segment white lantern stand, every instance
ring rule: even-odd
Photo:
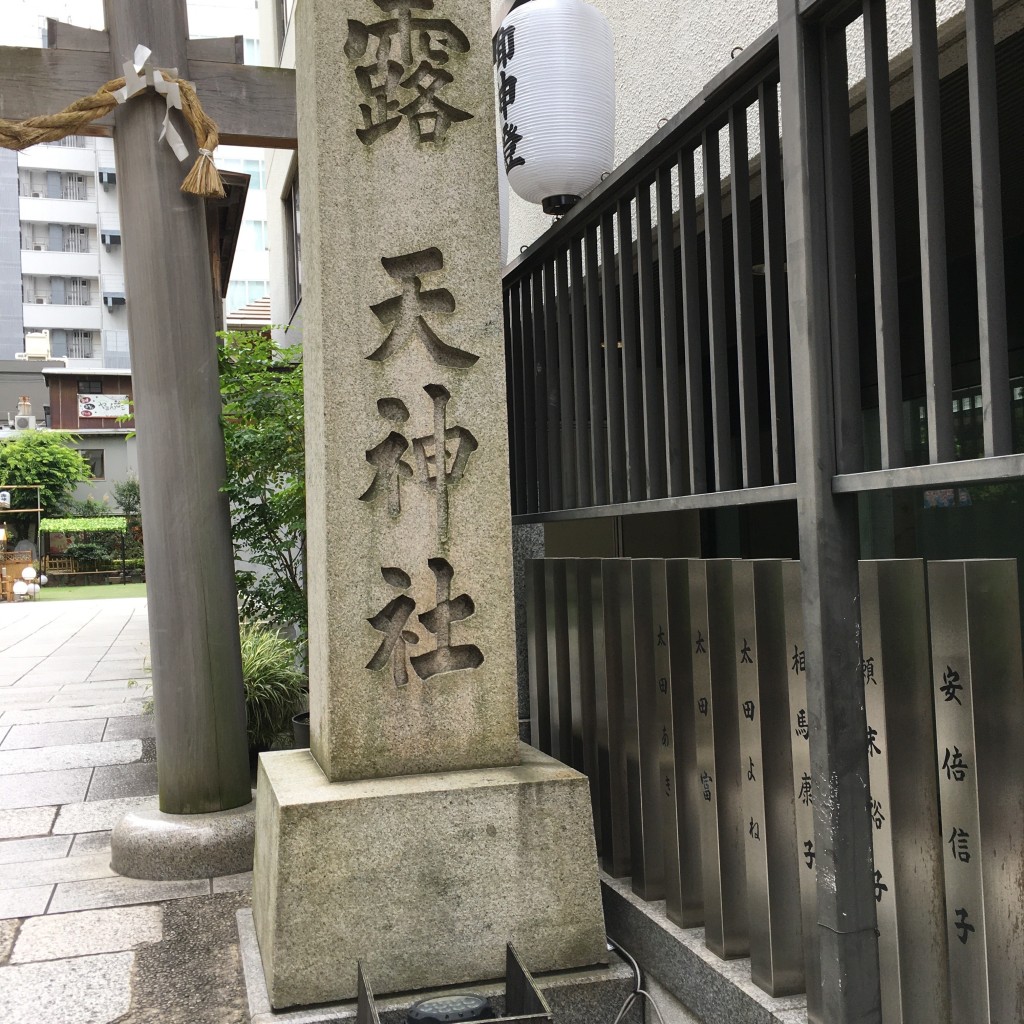
[[[494,38],[494,55],[504,164],[510,187],[525,201],[542,205],[545,214],[562,215],[598,184],[614,165],[615,86],[613,37],[607,20],[595,7],[580,0],[527,0],[510,10]]]

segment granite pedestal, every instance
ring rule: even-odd
[[[360,961],[379,994],[447,986],[503,976],[506,943],[512,941],[534,973],[607,962],[587,778],[525,745],[519,766],[338,783],[330,783],[307,749],[266,754],[260,758],[253,909],[270,1001],[275,1008],[348,999],[355,995],[356,963]]]

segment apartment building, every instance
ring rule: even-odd
[[[18,156],[18,191],[21,261],[22,318],[24,334],[34,336],[26,351],[77,361],[93,367],[126,369],[130,367],[123,261],[117,198],[117,179],[111,139],[70,137],[59,142],[31,147]],[[45,337],[47,344],[40,346],[39,335]]]

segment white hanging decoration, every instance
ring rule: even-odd
[[[580,0],[529,0],[509,12],[493,40],[504,165],[511,189],[528,202],[542,204],[546,213],[562,214],[599,183],[614,165],[615,96],[613,39],[608,21],[595,7]]]

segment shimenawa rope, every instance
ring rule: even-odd
[[[126,86],[126,79],[122,77],[107,82],[91,95],[78,100],[59,112],[16,121],[0,118],[0,148],[20,151],[35,144],[56,141],[77,133],[84,127],[114,110],[119,105],[114,93]],[[219,143],[218,127],[204,111],[193,84],[161,69],[165,81],[179,85],[182,106],[182,112],[193,133],[200,153],[181,186],[181,191],[204,197],[224,197],[225,193],[221,176],[213,161],[213,153]]]

